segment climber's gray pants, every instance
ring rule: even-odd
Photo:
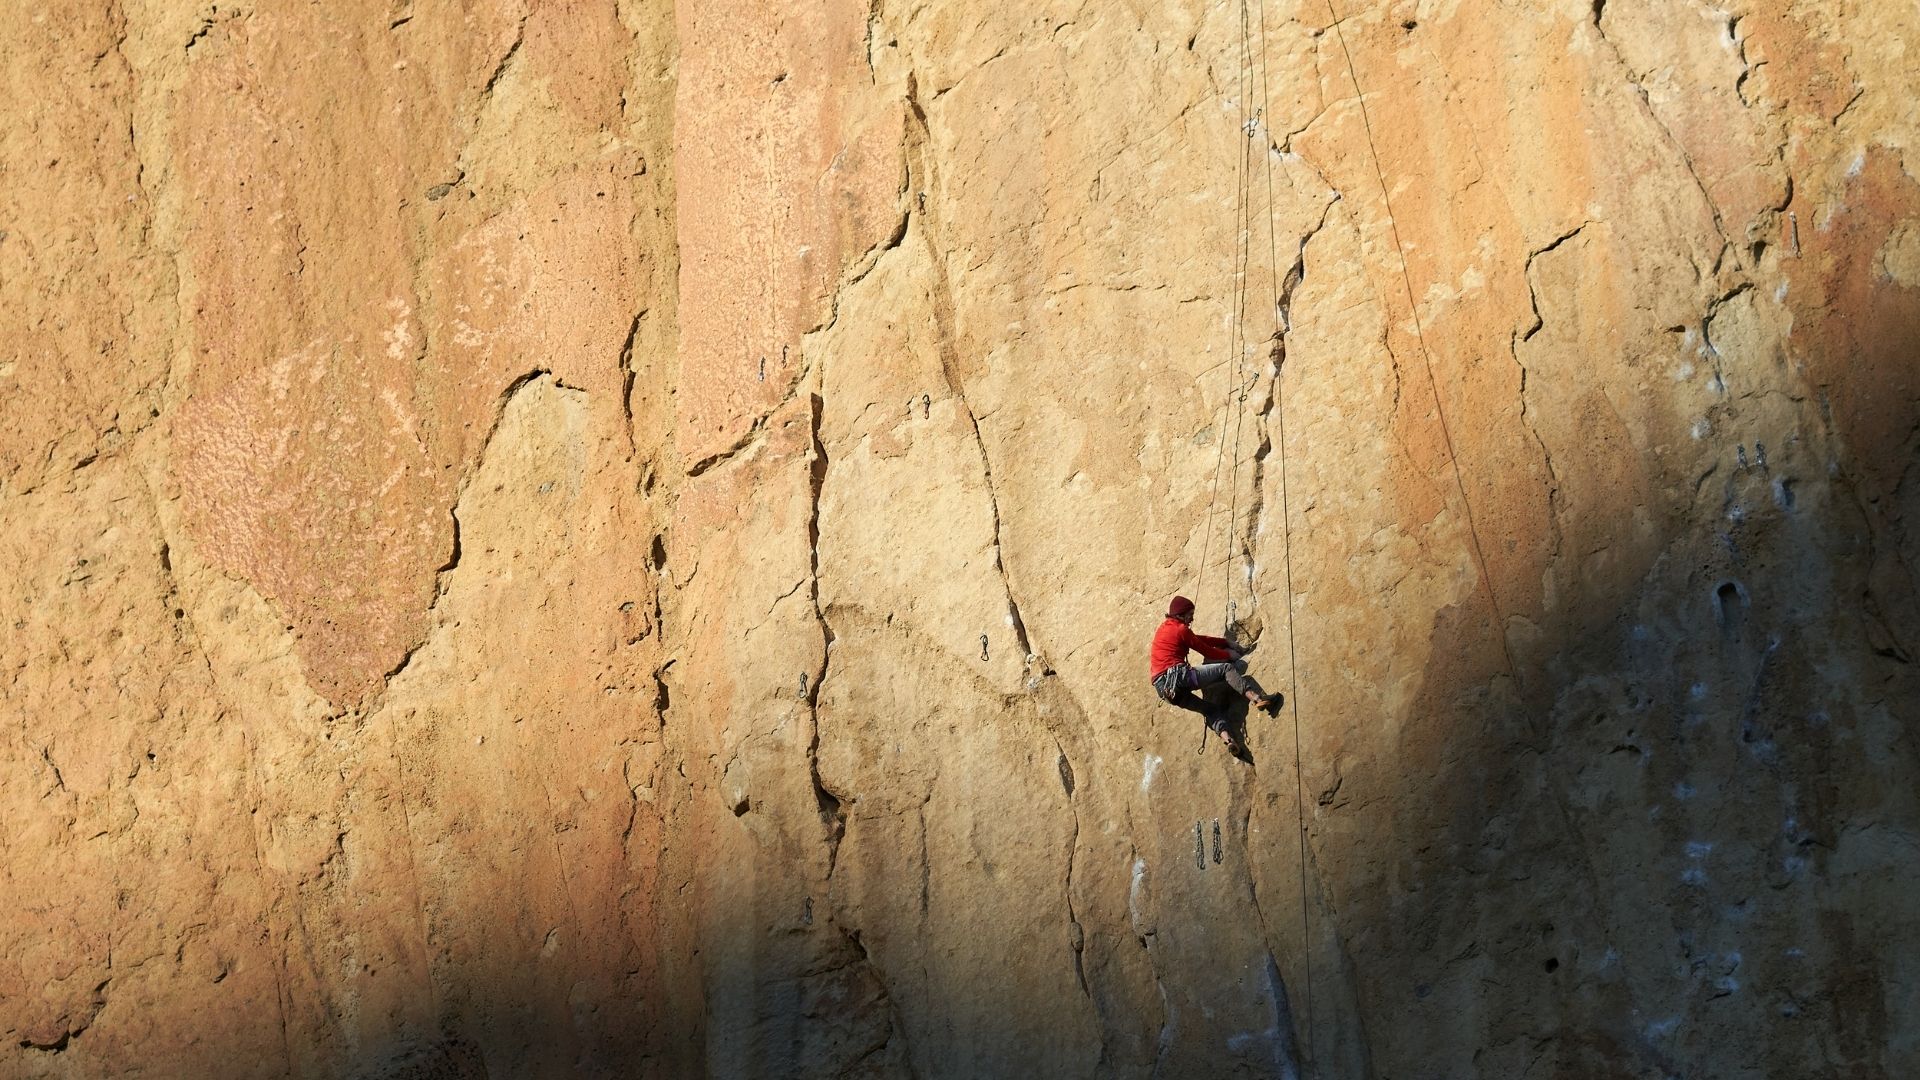
[[[1246,663],[1245,658],[1228,662],[1214,662],[1191,668],[1193,685],[1196,689],[1225,682],[1237,693],[1243,696],[1249,692],[1261,697],[1267,696],[1264,691],[1252,677],[1246,674]]]
[[[1234,661],[1207,663],[1194,668],[1183,665],[1184,673],[1172,697],[1166,699],[1170,704],[1200,714],[1211,728],[1218,730],[1226,724],[1227,718],[1226,710],[1212,705],[1194,691],[1224,682],[1242,697],[1249,692],[1265,698],[1266,693],[1253,678],[1245,673],[1246,663],[1244,659]]]

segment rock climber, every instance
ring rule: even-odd
[[[1182,595],[1172,598],[1166,617],[1153,636],[1151,651],[1151,680],[1156,691],[1165,702],[1201,714],[1209,728],[1219,735],[1229,752],[1238,755],[1242,747],[1227,728],[1227,710],[1211,704],[1194,691],[1223,682],[1245,697],[1253,707],[1271,712],[1278,708],[1280,697],[1268,694],[1246,672],[1245,652],[1228,639],[1198,635],[1191,630],[1195,610],[1193,602]],[[1196,651],[1211,662],[1194,667],[1187,664],[1188,651]]]

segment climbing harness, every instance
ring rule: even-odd
[[[1182,687],[1190,682],[1189,673],[1191,668],[1185,663],[1174,663],[1153,680],[1153,685],[1161,699],[1170,704],[1174,702]]]

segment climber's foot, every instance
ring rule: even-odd
[[[1242,753],[1242,746],[1228,730],[1222,727],[1217,732],[1228,752],[1236,756]]]

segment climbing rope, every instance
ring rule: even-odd
[[[1461,500],[1474,556],[1495,620],[1495,631],[1509,674],[1517,680],[1518,671],[1506,641],[1505,621],[1491,579],[1464,482],[1460,464],[1445,413],[1411,280],[1403,244],[1400,239],[1364,93],[1359,83],[1355,63],[1344,37],[1342,21],[1331,0],[1326,0],[1327,9],[1342,50],[1359,106],[1377,181],[1380,188],[1425,369],[1452,471]]]
[[[1281,324],[1281,282],[1277,248],[1272,160],[1275,148],[1264,149],[1269,231],[1269,266],[1273,314],[1276,322],[1275,336],[1281,345],[1273,372],[1280,496],[1282,513],[1284,587],[1286,594],[1289,689],[1295,757],[1294,766],[1296,786],[1296,829],[1306,1018],[1307,1064],[1316,1065],[1313,985],[1312,940],[1308,897],[1307,852],[1308,831],[1304,796],[1303,749],[1299,695],[1299,668],[1295,627],[1296,610],[1293,583],[1291,525],[1285,408],[1282,380],[1284,360],[1284,334],[1291,328]],[[1270,95],[1268,74],[1266,8],[1265,0],[1259,0],[1262,114],[1270,116]]]
[[[1241,58],[1239,77],[1241,117],[1240,210],[1237,221],[1237,264],[1234,317],[1234,395],[1236,402],[1231,473],[1229,477],[1230,503],[1226,527],[1226,545],[1223,557],[1223,636],[1233,637],[1237,618],[1233,590],[1235,543],[1239,523],[1237,501],[1242,442],[1249,386],[1246,374],[1246,355],[1249,344],[1245,333],[1246,299],[1253,237],[1252,232],[1251,184],[1253,139],[1259,129],[1259,117],[1251,108],[1251,65],[1247,1],[1240,0]]]
[[[1253,52],[1248,0],[1240,0],[1240,61],[1238,77],[1241,150],[1236,179],[1233,308],[1227,337],[1232,366],[1223,400],[1200,559],[1194,577],[1195,596],[1207,566],[1219,483],[1227,442],[1227,409],[1237,407],[1232,434],[1234,448],[1223,569],[1224,632],[1230,635],[1237,620],[1233,592],[1235,541],[1238,530],[1238,477],[1247,398],[1254,381],[1247,378],[1245,329],[1247,284],[1253,242],[1250,199],[1253,139],[1262,136],[1269,240],[1269,263],[1276,361],[1271,369],[1279,455],[1289,667],[1289,699],[1292,705],[1295,752],[1296,816],[1306,1017],[1307,1063],[1315,1060],[1314,1014],[1310,910],[1307,890],[1306,825],[1295,612],[1285,410],[1279,358],[1284,356],[1280,277],[1270,128],[1266,126],[1271,107],[1265,0],[1259,0],[1259,109],[1252,108]],[[1247,595],[1253,598],[1250,576]]]
[[[1193,591],[1196,598],[1208,564],[1214,520],[1218,515],[1217,494],[1231,426],[1233,450],[1229,479],[1230,503],[1226,517],[1223,564],[1223,634],[1231,635],[1236,619],[1236,603],[1233,597],[1234,542],[1238,529],[1238,476],[1242,460],[1240,454],[1245,418],[1245,406],[1253,381],[1247,378],[1245,322],[1247,286],[1253,238],[1251,225],[1252,141],[1259,130],[1260,115],[1250,109],[1251,73],[1251,44],[1246,0],[1241,0],[1240,64],[1237,72],[1241,150],[1236,170],[1235,199],[1235,235],[1233,293],[1227,340],[1230,363],[1218,427],[1216,454],[1203,529],[1203,550],[1194,571]],[[1230,426],[1226,410],[1236,409]]]
[[[1251,120],[1247,114],[1249,66],[1245,0],[1241,0],[1242,29],[1241,42],[1241,62],[1238,74],[1242,149],[1236,170],[1235,191],[1235,239],[1232,313],[1228,329],[1228,352],[1231,365],[1216,434],[1216,456],[1209,488],[1208,508],[1203,521],[1203,550],[1194,572],[1192,592],[1197,599],[1208,563],[1214,520],[1218,514],[1217,489],[1226,455],[1228,427],[1227,410],[1240,405],[1234,426],[1234,456],[1229,480],[1230,504],[1226,525],[1226,555],[1223,561],[1223,634],[1230,632],[1233,615],[1232,584],[1232,544],[1236,523],[1240,433],[1243,428],[1246,396],[1244,322],[1247,269],[1251,244],[1248,199],[1251,183]]]
[[[1265,0],[1259,0],[1259,111],[1251,109],[1249,80],[1253,78],[1248,0],[1240,0],[1240,62],[1238,81],[1243,144],[1236,177],[1233,315],[1227,336],[1233,365],[1223,403],[1200,560],[1194,572],[1195,596],[1207,566],[1220,477],[1225,459],[1228,408],[1239,405],[1233,424],[1234,460],[1229,474],[1230,500],[1226,527],[1223,593],[1227,634],[1236,622],[1233,596],[1234,542],[1238,529],[1238,477],[1246,401],[1251,385],[1246,378],[1245,306],[1252,239],[1250,197],[1252,141],[1271,112]],[[1292,705],[1295,761],[1297,841],[1306,1017],[1307,1064],[1316,1062],[1310,905],[1307,889],[1307,818],[1305,806],[1295,599],[1293,580],[1289,476],[1282,371],[1288,327],[1283,319],[1272,160],[1276,147],[1263,147],[1269,233],[1269,266],[1275,323],[1275,361],[1272,371],[1283,532],[1290,700]],[[1376,178],[1379,185],[1425,370],[1466,523],[1479,576],[1495,619],[1497,637],[1509,674],[1519,678],[1506,638],[1505,621],[1491,577],[1432,363],[1432,351],[1427,341],[1365,97],[1334,0],[1324,0],[1358,101]]]

